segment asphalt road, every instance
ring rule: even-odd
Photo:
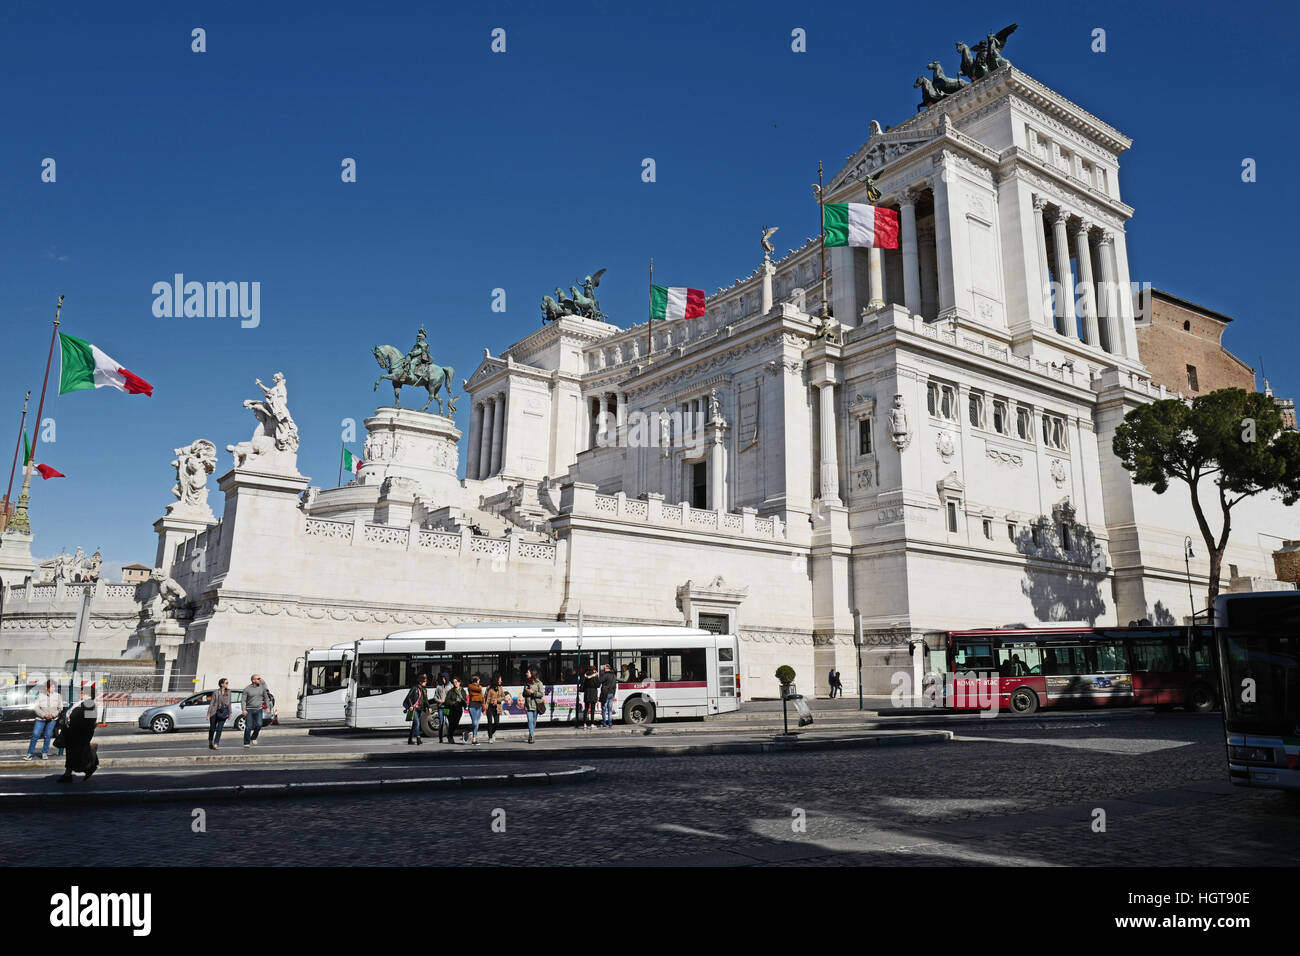
[[[482,863],[517,863],[521,844],[546,863],[937,865],[1293,865],[1300,856],[1300,801],[1285,793],[1234,790],[1227,783],[1219,716],[1141,712],[1122,717],[1080,714],[1066,718],[978,721],[949,744],[783,754],[585,759],[599,769],[595,780],[575,786],[364,795],[217,803],[205,808],[206,832],[192,831],[193,807],[179,804],[7,810],[0,816],[0,862],[89,863],[191,865],[196,859],[240,861],[253,846],[274,865],[394,865],[409,848],[408,836],[463,850]],[[571,767],[558,751],[554,758],[527,760],[529,769]]]

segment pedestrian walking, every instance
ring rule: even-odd
[[[534,743],[537,717],[539,712],[544,712],[544,698],[545,690],[540,678],[530,669],[525,671],[525,680],[523,692],[529,732],[528,743]]]
[[[617,691],[617,678],[608,662],[603,668],[603,672],[600,678],[601,728],[612,728],[612,720],[613,706]]]
[[[29,761],[34,759],[38,739],[44,738],[40,759],[48,759],[51,741],[62,706],[61,698],[57,691],[55,681],[49,678],[45,684],[43,691],[38,694],[33,705],[36,718],[34,723],[28,751],[24,759]]]
[[[420,673],[416,683],[407,694],[403,703],[404,711],[411,721],[407,744],[413,744],[422,745],[421,722],[428,707],[427,687],[428,677],[427,673]]]
[[[481,684],[479,675],[475,674],[471,678],[471,682],[466,688],[467,706],[471,722],[471,745],[478,745],[478,729],[482,713],[485,688]]]
[[[433,716],[436,721],[439,743],[443,742],[447,724],[447,714],[445,706],[445,698],[450,685],[450,679],[448,674],[441,672],[431,694]]]
[[[93,741],[98,715],[92,686],[92,696],[81,701],[68,710],[62,719],[63,725],[55,745],[62,746],[65,754],[65,769],[63,775],[56,779],[60,782],[71,782],[74,773],[83,773],[87,781],[98,768],[97,742]]]
[[[833,668],[828,673],[828,684],[829,690],[828,699],[834,699],[835,693],[835,672]]]
[[[271,698],[269,689],[262,677],[256,673],[250,676],[250,684],[242,690],[241,700],[244,717],[244,746],[257,745],[260,732],[267,714]]]
[[[840,698],[843,698],[843,687],[840,672],[835,669],[833,680],[833,695]]]
[[[453,678],[451,685],[447,690],[444,700],[444,706],[447,711],[447,742],[452,744],[456,742],[455,737],[466,702],[466,693],[461,687],[459,678]]]
[[[499,726],[504,707],[509,697],[505,689],[502,677],[498,673],[486,690],[484,696],[487,721],[488,742],[492,742]]]
[[[218,688],[213,694],[208,706],[207,714],[209,723],[208,746],[212,751],[218,749],[225,721],[230,718],[232,711],[232,701],[228,678],[221,678],[218,683]]]
[[[601,679],[594,664],[589,664],[582,681],[583,699],[583,714],[586,726],[589,730],[595,723],[595,711],[599,698]]]

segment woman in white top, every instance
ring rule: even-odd
[[[38,694],[33,705],[36,717],[28,750],[25,760],[34,760],[36,744],[39,738],[43,736],[44,741],[41,759],[48,759],[52,736],[62,704],[60,696],[55,689],[55,683],[52,679],[46,681],[44,692]]]

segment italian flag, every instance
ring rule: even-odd
[[[824,207],[825,246],[899,249],[899,220],[897,211],[868,204],[844,203],[826,203]]]
[[[343,461],[344,469],[355,475],[357,475],[363,466],[363,461],[354,457],[350,451],[344,448],[343,455]]]
[[[130,394],[152,395],[153,386],[125,368],[96,346],[86,341],[64,333],[59,333],[61,348],[61,366],[59,394],[82,390],[109,386]]]
[[[34,468],[41,476],[43,480],[58,477],[65,477],[67,476],[48,465],[37,463]],[[32,447],[26,432],[23,433],[24,453],[23,464],[25,468],[32,462],[33,456],[33,452]]]
[[[699,317],[705,314],[705,294],[703,290],[680,287],[668,287],[652,285],[650,319],[689,319]]]

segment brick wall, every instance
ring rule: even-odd
[[[1151,371],[1153,383],[1191,397],[1222,388],[1238,387],[1252,392],[1256,390],[1253,369],[1222,347],[1221,338],[1227,326],[1224,319],[1154,290],[1150,294],[1150,324],[1140,324],[1136,329],[1140,360]],[[1196,389],[1189,382],[1188,365],[1196,369]]]
[[[1273,553],[1276,578],[1281,581],[1300,582],[1300,541],[1289,540],[1284,542],[1283,548]]]

